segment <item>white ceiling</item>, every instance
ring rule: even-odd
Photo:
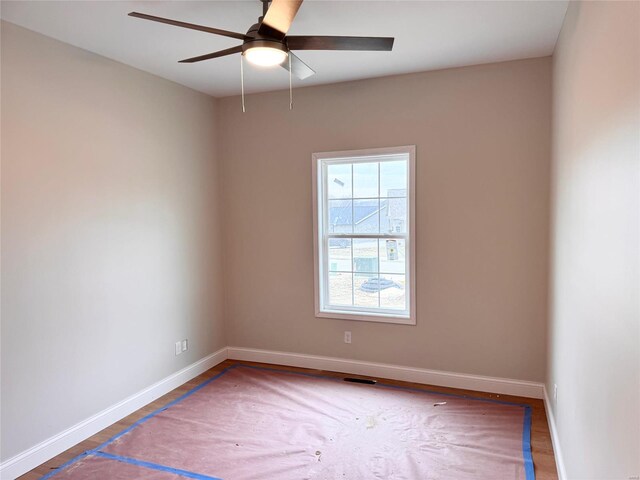
[[[335,52],[301,51],[296,54],[317,71],[316,75],[302,81],[294,78],[294,87],[321,84],[548,55],[552,54],[567,6],[567,1],[345,1],[305,0],[289,33],[293,35],[315,35],[392,36],[396,39],[392,52]],[[217,97],[240,94],[240,60],[238,55],[192,64],[177,64],[178,60],[240,44],[237,40],[128,17],[127,12],[135,11],[244,33],[262,12],[259,0],[212,1],[2,1],[0,5],[0,16],[5,20],[73,45],[135,67]],[[282,68],[262,69],[249,67],[245,69],[245,88],[248,93],[288,88],[288,73]]]

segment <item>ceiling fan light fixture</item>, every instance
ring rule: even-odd
[[[275,42],[257,42],[251,42],[257,45],[248,45],[243,54],[249,62],[255,65],[265,67],[280,65],[284,62],[288,55],[286,48],[282,44]]]

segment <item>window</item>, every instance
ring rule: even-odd
[[[316,316],[334,318],[408,324],[415,324],[415,244],[414,223],[415,211],[414,190],[415,146],[344,152],[318,153],[313,155],[314,189],[314,229]]]

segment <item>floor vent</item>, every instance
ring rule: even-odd
[[[377,384],[376,380],[365,379],[357,378],[346,377],[346,378],[342,379],[347,382],[357,383],[373,385]]]

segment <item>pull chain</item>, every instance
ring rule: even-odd
[[[292,73],[291,60],[291,56],[290,52],[288,56],[289,68],[289,77],[290,97],[290,103],[289,107],[291,111],[293,107],[292,87]]]
[[[241,63],[240,61],[241,67],[241,88],[242,108],[242,112],[245,113],[246,111],[245,106],[244,85],[244,78],[243,63],[243,59],[244,55],[242,54],[240,55]]]
[[[240,54],[241,86],[241,90],[242,112],[246,113],[245,101],[244,82],[244,65],[243,61],[244,59],[244,55]],[[291,55],[288,56],[289,84],[289,90],[290,96],[289,109],[292,110],[293,108],[292,80],[292,74]]]

